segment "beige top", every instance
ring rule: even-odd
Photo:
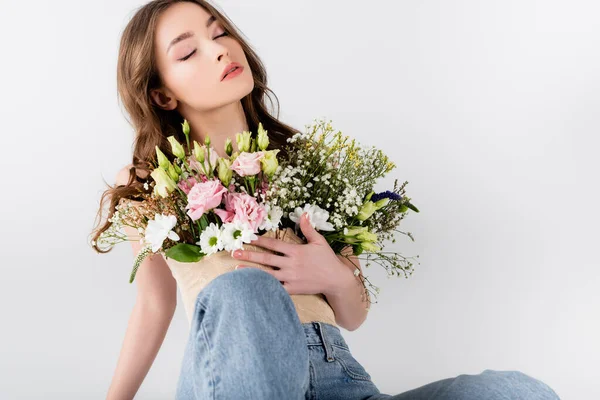
[[[228,251],[220,251],[193,263],[184,263],[165,258],[178,285],[190,326],[197,296],[208,283],[221,274],[235,270],[235,266],[239,264],[252,265],[265,270],[274,268],[262,264],[234,259]],[[290,295],[301,323],[316,321],[325,322],[337,326],[334,312],[323,294],[299,295]],[[303,243],[301,239],[289,228],[275,232],[267,231],[264,236],[277,237],[289,242]],[[244,249],[263,252],[271,252],[273,251],[248,244],[244,244]]]

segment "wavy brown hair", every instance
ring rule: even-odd
[[[255,137],[259,121],[268,133],[270,141],[269,148],[282,150],[280,154],[284,155],[286,139],[299,131],[278,120],[279,108],[277,96],[267,87],[267,74],[263,63],[232,22],[213,5],[204,0],[154,0],[139,8],[126,26],[121,36],[117,67],[117,88],[120,99],[135,131],[132,166],[129,171],[128,184],[112,186],[108,184],[100,199],[100,207],[96,216],[97,223],[92,232],[92,247],[99,253],[107,253],[112,247],[105,249],[98,247],[97,241],[100,235],[112,225],[110,220],[122,198],[141,200],[140,194],[145,191],[143,187],[148,175],[157,163],[155,145],[172,161],[174,158],[167,137],[174,135],[179,142],[185,142],[185,137],[181,129],[182,117],[177,110],[165,110],[155,105],[150,96],[151,90],[162,86],[154,55],[154,45],[156,23],[161,13],[174,3],[187,2],[198,4],[217,19],[228,33],[239,42],[244,51],[254,79],[254,88],[241,102],[249,129]],[[276,117],[270,113],[265,103],[266,98],[276,106]],[[102,214],[108,200],[108,217],[103,223]],[[271,100],[270,93],[275,97],[275,103]]]

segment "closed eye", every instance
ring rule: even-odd
[[[194,49],[191,53],[186,56],[177,60],[181,61],[184,61],[190,58],[196,51],[196,49]],[[225,32],[219,35],[214,38],[215,39],[220,38],[218,37],[228,36],[228,32],[225,31]]]
[[[191,53],[186,56],[177,60],[181,61],[184,61],[191,57],[196,51],[196,49],[194,49]]]

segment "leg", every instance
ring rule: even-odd
[[[453,378],[449,378],[427,384],[418,388],[393,396],[381,394],[369,397],[368,400],[386,399],[391,400],[519,400],[559,400],[557,394],[546,384],[519,371],[496,371],[488,369],[479,374],[473,375],[463,374]]]
[[[245,268],[224,273],[207,284],[198,296],[189,338],[184,355],[176,395],[177,400],[200,399],[220,400],[239,399],[288,399],[293,400],[304,399],[309,383],[309,358],[304,331],[290,296],[278,280],[268,273],[256,268]]]

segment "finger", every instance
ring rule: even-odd
[[[276,266],[281,268],[290,266],[290,262],[289,258],[283,256],[279,256],[268,252],[261,252],[246,250],[236,250],[233,252],[233,256],[235,259],[249,261],[270,266]]]
[[[293,295],[298,294],[293,286],[288,281],[284,281],[283,284],[284,289],[288,292],[289,295]]]
[[[273,251],[275,251],[289,256],[293,253],[297,244],[288,243],[280,239],[262,236],[258,236],[258,238],[250,243]]]
[[[312,225],[310,221],[307,213],[305,212],[300,219],[300,227],[302,232],[306,238],[309,243],[313,243],[316,242],[321,243],[324,238]]]
[[[281,270],[277,270],[270,268],[263,268],[255,266],[248,265],[242,264],[240,264],[235,267],[235,270],[246,268],[255,268],[260,269],[270,274],[283,284],[284,282],[284,272]]]

